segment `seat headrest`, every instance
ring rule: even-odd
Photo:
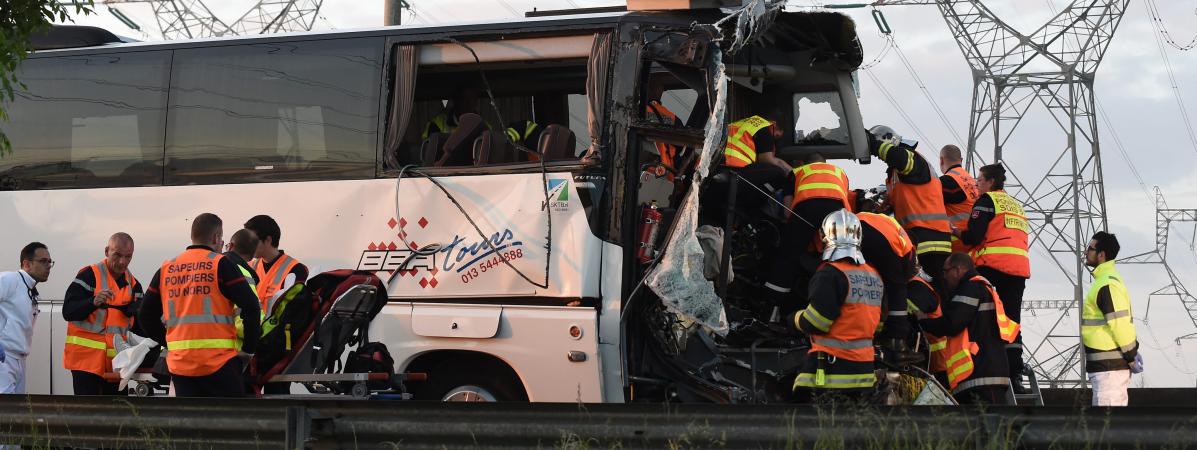
[[[552,124],[547,126],[541,134],[538,143],[537,149],[545,159],[546,162],[562,160],[573,159],[576,146],[576,138],[573,132],[563,125]]]
[[[464,166],[472,164],[472,150],[474,142],[486,129],[486,124],[478,114],[467,113],[461,115],[458,120],[458,127],[449,135],[442,148],[442,157],[437,161],[436,166]]]

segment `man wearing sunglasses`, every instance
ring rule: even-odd
[[[0,273],[0,394],[25,394],[25,360],[31,346],[33,327],[39,312],[37,304],[38,300],[37,284],[47,280],[54,263],[45,244],[34,242],[25,246],[20,253],[20,270]]]

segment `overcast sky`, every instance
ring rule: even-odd
[[[1189,113],[1197,116],[1197,51],[1183,52],[1166,47],[1177,84],[1170,82],[1143,0],[1134,0],[1098,72],[1096,92],[1111,122],[1100,122],[1109,228],[1121,238],[1124,256],[1153,249],[1155,237],[1154,201],[1133,176],[1127,158],[1132,160],[1148,189],[1160,185],[1172,208],[1197,208],[1197,148],[1189,139],[1173,87],[1180,91]],[[950,143],[965,146],[954,136],[967,134],[972,84],[971,73],[937,8],[930,6],[883,8],[896,42],[933,99],[942,107],[953,129],[943,124],[913,77],[893,50],[871,69],[881,85],[868,76],[860,76],[862,113],[866,124],[885,124],[924,142],[923,152],[934,163],[938,146]],[[1177,297],[1154,297],[1147,318],[1148,294],[1169,282],[1160,266],[1122,267],[1131,291],[1139,339],[1145,351],[1146,376],[1136,378],[1135,385],[1193,387],[1197,381],[1197,339],[1174,343],[1174,339],[1197,331]],[[525,11],[624,4],[620,1],[561,0],[408,0],[414,7],[404,18],[404,24],[428,24],[519,18]],[[1063,149],[1063,135],[1039,106],[1034,108],[1007,147],[1008,159],[1017,173],[1039,174]],[[325,0],[318,29],[350,29],[381,25],[382,0]],[[993,10],[1019,30],[1030,34],[1068,3],[1064,0],[986,1]],[[1174,225],[1169,256],[1174,270],[1189,287],[1197,290],[1197,254],[1190,245],[1195,236],[1193,223]],[[146,30],[142,36],[118,23],[104,6],[96,14],[78,21],[143,39],[157,39],[155,20],[147,5],[121,5],[121,10]],[[1156,0],[1169,30],[1181,44],[1188,43],[1197,27],[1197,0]],[[1029,282],[1026,298],[1063,298],[1071,294],[1052,262],[1037,254],[1033,263],[1034,278]],[[885,45],[868,9],[847,12],[856,19],[868,62],[874,60]],[[1034,348],[1062,314],[1058,311],[1024,312],[1024,329],[1028,347]],[[218,16],[231,23],[246,10],[249,0],[204,0]],[[847,166],[855,186],[868,187],[882,182],[882,165]],[[884,87],[924,134],[918,136],[882,93]],[[1070,312],[1059,332],[1076,332],[1076,312]],[[791,10],[807,9],[817,2],[793,0],[789,5]],[[1115,133],[1124,146],[1121,152],[1115,144]]]

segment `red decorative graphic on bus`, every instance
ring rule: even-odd
[[[397,228],[399,241],[382,240],[377,242],[369,241],[356,269],[377,272],[385,272],[388,279],[411,277],[412,281],[418,284],[425,289],[435,289],[439,283],[436,277],[438,252],[427,254],[419,254],[420,243],[408,240],[410,235],[406,229],[409,222],[405,217],[392,217],[386,223],[387,227],[393,230]],[[415,222],[422,230],[430,224],[427,218],[420,216]],[[420,270],[426,272],[424,276],[420,276]]]

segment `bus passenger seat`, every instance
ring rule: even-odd
[[[564,126],[555,124],[551,124],[546,127],[539,137],[537,148],[541,155],[544,155],[546,162],[573,159],[575,158],[576,138],[573,132],[568,128]]]
[[[435,166],[467,166],[472,164],[472,149],[474,141],[487,130],[486,124],[478,114],[468,113],[459,117],[458,126],[448,137],[443,146],[443,153],[440,159],[436,162]]]
[[[419,150],[419,158],[418,163],[420,166],[429,167],[435,165],[440,155],[440,150],[449,135],[446,133],[431,133],[428,138],[423,141]]]

